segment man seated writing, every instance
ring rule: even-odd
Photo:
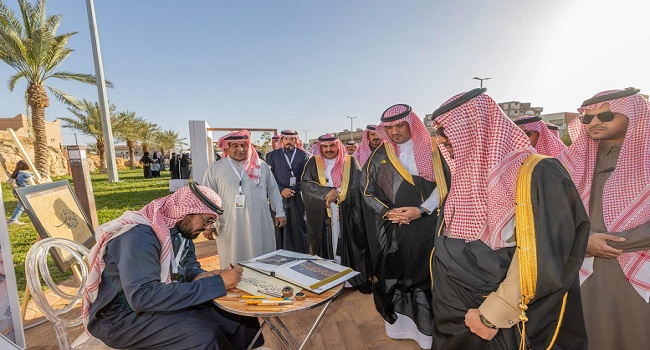
[[[165,197],[154,200],[138,211],[126,211],[122,216],[99,227],[96,233],[97,244],[92,248],[90,262],[91,266],[82,304],[82,318],[88,332],[112,348],[196,349],[245,349],[259,331],[259,321],[255,318],[237,316],[219,309],[212,303],[212,299],[225,295],[227,290],[236,286],[242,277],[242,268],[238,266],[210,272],[204,271],[197,260],[193,240],[204,230],[212,229],[213,224],[222,212],[220,198],[213,190],[193,183]],[[264,340],[260,337],[254,346],[260,346]]]

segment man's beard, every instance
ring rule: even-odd
[[[177,223],[177,227],[180,233],[183,238],[192,240],[196,238],[197,238],[200,233],[199,231],[192,231],[192,230],[189,226],[189,224],[187,224],[181,221]]]
[[[291,145],[287,145],[283,146],[284,151],[287,153],[292,152],[295,148],[295,146]]]

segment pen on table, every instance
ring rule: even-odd
[[[232,263],[229,264],[231,269],[234,269],[234,267]]]

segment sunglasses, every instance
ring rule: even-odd
[[[216,221],[217,220],[213,218],[207,219],[202,215],[198,214],[204,221],[204,227],[206,226],[213,225]]]
[[[444,127],[441,126],[436,129],[437,133],[437,135],[438,135],[444,138],[447,138],[446,134],[444,132]]]
[[[596,117],[602,122],[609,122],[613,120],[615,116],[613,112],[609,111],[605,111],[596,115],[592,115],[584,114],[584,115],[580,117],[580,119],[583,124],[590,124],[594,118],[595,117]]]

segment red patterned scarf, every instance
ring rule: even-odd
[[[542,120],[538,120],[529,123],[521,124],[525,129],[538,132],[539,136],[537,143],[534,147],[537,151],[538,154],[546,155],[552,157],[556,157],[567,148],[561,140],[552,133],[552,132]],[[530,118],[530,116],[523,116],[515,119],[515,122]]]
[[[228,157],[227,148],[228,150],[230,141],[234,141],[227,139],[234,137],[246,137],[245,140],[248,146],[247,156],[245,166],[246,172],[249,178],[257,185],[260,181],[261,165],[261,161],[256,151],[252,145],[250,140],[251,136],[249,131],[244,129],[239,131],[230,133],[220,138],[218,142],[219,147],[222,149],[222,155],[224,158]]]
[[[569,124],[568,129],[573,142],[571,146],[558,157],[565,165],[572,176],[584,204],[588,210],[590,201],[592,181],[598,152],[599,142],[590,138],[579,118],[587,111],[601,107],[603,103],[608,103],[612,112],[624,114],[629,120],[627,131],[615,169],[604,186],[602,197],[604,222],[609,232],[618,232],[633,229],[650,221],[650,105],[638,94],[592,105],[578,109],[580,115]],[[620,254],[618,260],[626,277],[632,285],[647,302],[650,296],[650,250]],[[581,281],[593,274],[593,258],[585,259],[581,273]],[[599,96],[616,92],[616,90],[602,92],[594,96]]]
[[[346,149],[342,142],[338,138],[333,141],[319,141],[315,143],[312,147],[312,151],[314,156],[318,156],[323,157],[323,161],[325,158],[321,155],[320,145],[325,144],[336,144],[338,149],[338,154],[336,157],[336,161],[331,173],[333,183],[335,188],[339,189],[341,186],[343,175],[345,157],[347,154]],[[322,136],[327,138],[336,136],[333,134],[326,134]]]
[[[504,247],[506,237],[502,237],[502,231],[514,214],[517,176],[522,162],[531,154],[536,153],[528,138],[503,112],[492,98],[484,93],[434,119],[436,123],[444,127],[444,132],[453,148],[454,157],[453,161],[444,147],[440,148],[447,161],[451,161],[451,187],[445,203],[445,213],[446,227],[450,236],[468,241],[481,240],[493,249]],[[442,105],[446,105],[465,94],[461,93],[451,98]]]
[[[381,122],[376,128],[376,134],[390,146],[399,158],[400,152],[400,147],[390,139],[386,130],[386,126],[394,126],[404,121],[408,122],[410,128],[411,138],[414,144],[414,153],[418,172],[418,176],[422,177],[429,181],[435,181],[432,159],[432,143],[430,134],[421,120],[412,110],[408,115],[400,119],[388,122]],[[390,108],[384,113],[384,117],[388,117],[404,113],[408,107],[400,104]]]

